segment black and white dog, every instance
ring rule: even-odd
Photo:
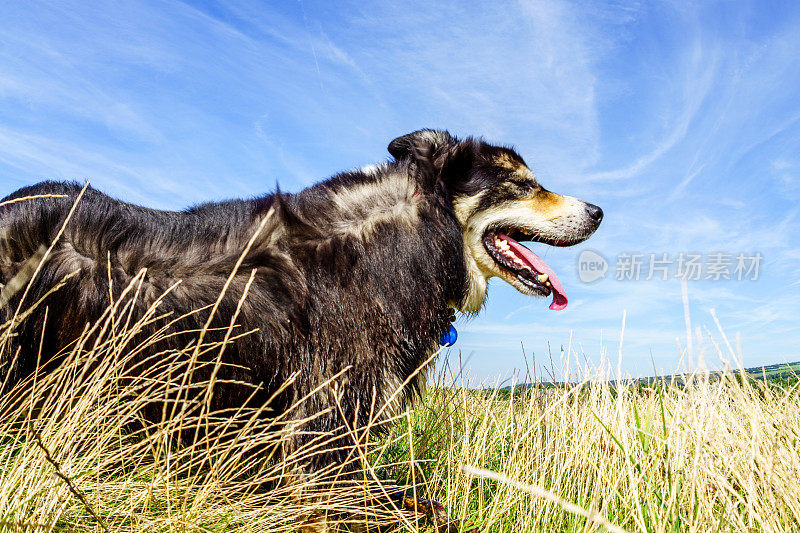
[[[144,279],[135,310],[139,315],[179,280],[158,307],[184,319],[174,327],[195,331],[209,320],[209,309],[258,226],[264,224],[211,320],[212,328],[226,328],[253,268],[257,272],[237,319],[242,331],[257,330],[239,338],[223,352],[226,365],[213,397],[215,409],[242,405],[253,391],[235,382],[261,386],[255,401],[269,399],[292,374],[297,378],[272,401],[273,413],[309,396],[291,416],[305,423],[292,445],[303,446],[307,435],[341,431],[345,424],[367,425],[376,405],[392,400],[384,415],[396,414],[421,390],[425,374],[418,371],[437,349],[439,339],[449,327],[453,307],[465,313],[478,313],[486,297],[488,279],[497,275],[526,295],[552,297],[551,310],[567,306],[566,294],[556,275],[540,258],[517,241],[532,241],[564,247],[586,240],[597,228],[603,216],[600,207],[544,189],[516,151],[472,138],[460,140],[443,131],[421,130],[393,140],[387,148],[395,160],[336,175],[296,194],[276,193],[254,199],[202,204],[180,212],[157,211],[115,200],[91,188],[86,190],[38,275],[27,283],[27,301],[37,301],[65,276],[78,271],[47,298],[47,326],[42,305],[16,328],[15,348],[0,359],[0,381],[17,382],[34,371],[40,347],[43,361],[53,357],[84,331],[87,322],[97,321],[112,300],[138,272]],[[16,202],[0,207],[3,238],[0,259],[0,280],[7,284],[35,252],[55,239],[82,188],[76,183],[45,182],[19,190],[4,200],[41,195],[62,195]],[[317,455],[304,467],[311,470],[345,461],[347,447],[331,446],[330,452]],[[166,337],[141,358],[181,348],[181,336]],[[342,372],[334,409],[333,392],[313,392],[320,384]],[[5,321],[13,315],[19,292],[0,311]],[[441,531],[455,528],[438,520]]]

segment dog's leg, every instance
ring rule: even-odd
[[[405,510],[419,513],[430,519],[438,533],[461,533],[462,529],[459,523],[450,519],[445,508],[439,503],[435,501],[411,497],[406,496],[404,492],[399,494],[402,499],[402,505]],[[476,527],[464,531],[464,533],[480,533],[480,529]]]

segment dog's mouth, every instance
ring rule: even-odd
[[[523,230],[510,228],[502,228],[488,231],[483,238],[483,243],[489,255],[496,263],[500,269],[518,280],[529,290],[533,293],[546,296],[552,293],[553,300],[549,308],[553,310],[562,310],[567,306],[568,300],[559,279],[546,263],[533,252],[518,242],[520,240],[540,242],[556,246],[565,246],[570,244],[562,241],[551,241],[528,233]]]

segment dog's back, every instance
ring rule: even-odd
[[[137,338],[143,338],[171,320],[173,333],[197,331],[208,323],[210,304],[214,304],[253,232],[257,209],[269,208],[269,198],[259,202],[230,202],[183,212],[157,211],[117,201],[95,190],[72,183],[46,182],[20,190],[2,201],[7,204],[0,207],[3,235],[0,267],[4,285],[10,282],[41,247],[56,243],[37,274],[0,309],[4,323],[44,297],[25,320],[15,326],[12,346],[5,350],[0,368],[8,387],[34,371],[40,350],[44,364],[64,349],[124,294],[130,300],[132,320],[138,320],[157,299],[162,320],[151,322]],[[260,330],[226,348],[227,360],[242,367],[225,367],[230,378],[258,384],[280,381],[280,356],[291,352],[294,326],[302,303],[293,300],[289,293],[304,294],[303,284],[286,255],[262,245],[245,259],[219,304],[206,338],[210,342],[221,340],[219,330],[228,326],[251,269],[256,268],[263,281],[253,286],[247,297],[248,307],[242,319]],[[192,335],[171,335],[141,354],[141,359],[159,351],[183,349]],[[250,392],[231,388],[215,396],[220,401],[235,403]],[[135,291],[125,291],[133,280],[138,285]],[[63,286],[48,296],[48,292],[60,282]]]

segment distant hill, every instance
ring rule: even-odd
[[[756,379],[760,379],[764,377],[768,380],[775,379],[787,379],[800,376],[800,362],[795,362],[793,363],[784,363],[760,367],[754,367],[745,369],[745,372],[752,377]]]
[[[745,373],[752,379],[769,381],[798,379],[800,376],[800,361],[791,363],[784,363],[746,368]],[[656,380],[663,382],[675,382],[680,384],[684,381],[682,373],[673,375],[653,376],[622,380],[626,383],[650,383]],[[546,386],[555,386],[564,384],[563,382],[541,381],[540,384]],[[529,388],[534,384],[528,383],[516,385],[514,388]],[[720,376],[722,371],[710,371],[710,376]],[[509,385],[500,390],[509,390],[513,387]],[[740,373],[738,369],[733,369],[736,374]],[[617,380],[611,380],[612,384]]]

